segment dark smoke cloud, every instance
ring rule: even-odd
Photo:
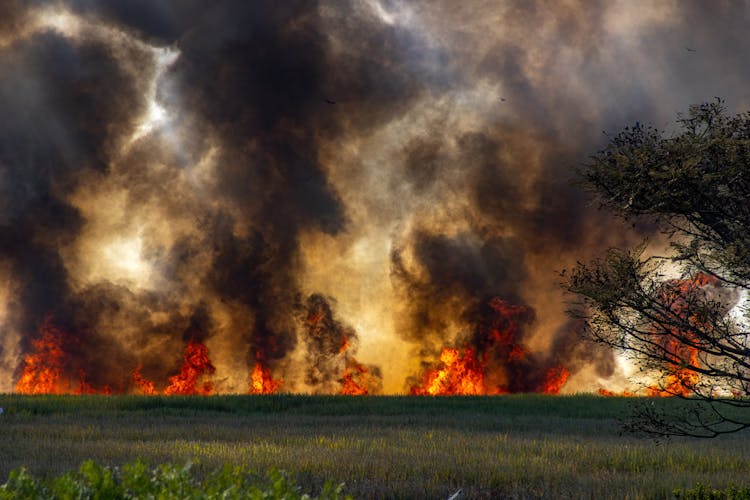
[[[377,394],[382,388],[380,368],[373,366],[362,366],[355,357],[358,349],[359,337],[355,330],[350,326],[343,324],[335,318],[329,301],[320,294],[313,294],[306,299],[304,306],[304,340],[307,350],[305,361],[305,382],[317,393],[339,393],[342,389],[343,379],[346,374],[366,373],[367,377],[356,381],[371,394]]]
[[[49,33],[43,33],[30,40],[19,41],[9,50],[0,53],[0,65],[3,69],[0,85],[0,106],[3,117],[0,134],[0,258],[10,260],[13,280],[19,287],[11,315],[21,330],[33,334],[45,315],[51,315],[67,327],[73,324],[76,300],[70,287],[68,274],[59,254],[59,249],[75,238],[83,223],[78,211],[66,201],[82,172],[89,170],[107,170],[111,133],[118,134],[137,113],[142,101],[137,83],[123,73],[106,48],[94,43],[73,44],[62,37]]]
[[[581,349],[555,284],[555,271],[612,245],[636,241],[650,228],[624,229],[587,204],[586,196],[570,184],[573,167],[607,142],[607,135],[636,120],[661,126],[690,104],[722,95],[733,109],[749,106],[745,42],[748,8],[732,2],[630,3],[428,2],[269,2],[173,0],[10,1],[0,4],[0,273],[7,286],[0,291],[0,319],[8,331],[0,341],[0,372],[19,372],[21,361],[14,349],[25,352],[47,316],[77,339],[71,373],[86,366],[89,383],[131,390],[130,371],[140,363],[145,377],[163,381],[178,369],[185,341],[206,341],[216,359],[219,390],[246,391],[246,369],[261,359],[290,383],[307,390],[333,391],[344,370],[364,365],[352,357],[328,357],[331,346],[317,344],[301,310],[326,310],[326,339],[357,338],[374,361],[389,358],[388,343],[429,362],[444,344],[472,341],[493,297],[534,309],[535,320],[525,322],[518,341],[538,348],[511,378],[527,390],[547,367],[560,364],[605,377],[616,373],[612,353]],[[411,368],[403,355],[398,369],[382,373],[385,391],[401,391]],[[307,351],[315,362],[295,371],[294,362]],[[162,109],[161,121],[146,122],[156,99]],[[171,64],[158,62],[166,55],[175,55]]]

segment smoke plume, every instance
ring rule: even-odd
[[[397,0],[269,2],[168,0],[10,0],[0,5],[0,348],[0,391],[12,392],[46,333],[63,347],[59,376],[94,389],[136,393],[149,380],[162,392],[186,364],[186,346],[206,346],[212,369],[198,372],[212,391],[246,393],[260,374],[281,391],[321,393],[406,393],[446,347],[469,348],[485,362],[493,386],[514,392],[540,390],[545,372],[563,366],[572,373],[563,390],[595,390],[603,380],[622,380],[621,368],[612,352],[582,347],[556,281],[559,270],[609,247],[640,240],[644,229],[623,227],[595,207],[571,183],[574,167],[607,142],[607,135],[637,120],[661,127],[689,105],[721,95],[734,110],[749,107],[745,40],[750,11],[739,4],[694,2],[402,2]],[[489,345],[481,332],[498,331],[497,302],[520,308],[511,343]],[[523,348],[523,362],[510,351]]]

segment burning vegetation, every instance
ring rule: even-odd
[[[700,372],[702,367],[699,354],[708,349],[704,339],[700,339],[693,332],[693,328],[704,329],[708,327],[701,319],[699,305],[707,293],[707,288],[720,286],[717,278],[700,272],[690,279],[677,279],[668,281],[663,284],[660,291],[662,308],[655,309],[651,314],[654,324],[649,340],[658,356],[659,366],[656,365],[658,382],[645,387],[645,395],[652,397],[669,397],[674,396],[689,397],[694,394],[701,378]],[[638,395],[638,392],[627,391],[617,392],[601,388],[598,393],[604,396],[621,396],[630,397]]]
[[[412,387],[410,393],[414,395],[494,395],[521,392],[537,392],[557,395],[571,373],[564,366],[551,364],[551,360],[541,360],[530,354],[520,340],[523,324],[531,322],[533,315],[529,308],[510,304],[498,298],[492,298],[485,311],[488,316],[477,326],[472,337],[466,345],[459,348],[446,347],[442,350],[437,367],[427,370],[423,375],[420,384]]]
[[[620,377],[612,350],[581,348],[554,277],[558,270],[603,248],[641,239],[642,234],[612,225],[610,215],[591,210],[565,170],[598,144],[600,131],[620,122],[591,125],[610,105],[581,114],[583,106],[548,82],[580,83],[582,74],[615,75],[606,68],[575,67],[569,54],[599,53],[605,30],[588,36],[593,21],[622,17],[560,4],[560,16],[532,7],[523,15],[499,15],[491,30],[478,9],[462,9],[460,23],[437,2],[414,8],[407,2],[355,2],[345,8],[329,8],[325,2],[169,2],[130,11],[117,2],[60,2],[11,2],[0,8],[0,107],[4,117],[0,132],[0,391],[27,393],[249,394],[290,393],[337,394],[493,394],[590,390],[591,384]],[[537,43],[522,34],[542,26],[547,31],[539,40],[563,39],[564,54],[517,43]],[[669,367],[677,383],[662,388],[676,392],[692,383],[681,363]],[[583,92],[587,110],[597,92]]]
[[[661,381],[647,389],[649,396],[689,396],[693,394],[700,379],[701,364],[699,358],[699,353],[708,347],[692,332],[692,328],[706,328],[695,308],[695,298],[704,294],[707,286],[718,286],[719,282],[717,278],[699,272],[693,279],[674,280],[665,284],[662,295],[670,317],[677,318],[677,321],[666,322],[667,325],[683,324],[687,327],[667,326],[667,332],[659,332],[654,334],[654,341],[661,347],[666,364]]]
[[[279,391],[283,383],[283,380],[274,380],[270,371],[259,359],[254,366],[251,374],[249,394],[272,394]]]
[[[565,367],[536,359],[520,341],[521,324],[530,322],[533,316],[528,308],[509,304],[495,297],[488,304],[488,315],[477,327],[466,345],[460,348],[442,348],[438,363],[432,368],[427,368],[420,377],[421,383],[410,388],[410,395],[495,395],[519,392],[559,393],[570,373]],[[381,375],[378,367],[365,365],[355,358],[358,338],[354,330],[341,324],[334,317],[328,301],[319,294],[308,297],[304,318],[306,382],[315,392],[348,395],[381,394]],[[99,390],[86,383],[84,369],[78,369],[78,378],[73,377],[75,361],[66,344],[76,339],[55,326],[51,318],[47,318],[40,329],[39,337],[32,340],[32,351],[26,355],[15,392],[26,394],[109,394],[113,392],[109,386]],[[120,381],[121,392],[132,392],[147,395],[210,395],[215,393],[213,378],[217,371],[210,358],[207,346],[199,340],[191,339],[186,343],[179,371],[161,384],[144,376],[140,363],[130,373],[130,381]],[[274,378],[270,370],[258,356],[249,376],[249,394],[269,394],[285,390],[283,380]]]

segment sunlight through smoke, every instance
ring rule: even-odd
[[[153,49],[156,68],[154,75],[148,86],[147,97],[148,106],[146,112],[139,124],[136,128],[130,142],[132,143],[167,123],[168,117],[167,111],[158,100],[157,92],[160,80],[167,69],[176,61],[179,56],[179,51],[168,47]]]

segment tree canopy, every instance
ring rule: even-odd
[[[728,116],[723,101],[719,100],[690,107],[687,115],[678,115],[677,131],[669,134],[641,124],[625,128],[587,162],[580,171],[581,184],[592,193],[601,205],[624,218],[642,220],[654,225],[670,243],[660,253],[645,242],[635,248],[611,250],[593,262],[580,263],[569,273],[564,287],[575,297],[571,312],[586,320],[585,336],[627,353],[654,382],[648,388],[650,395],[669,395],[688,398],[696,404],[675,414],[657,413],[650,404],[642,404],[630,424],[633,429],[659,435],[684,435],[710,437],[750,427],[750,396],[750,313],[744,300],[750,288],[750,113]]]

